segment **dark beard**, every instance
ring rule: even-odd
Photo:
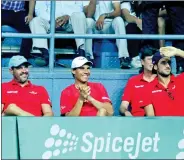
[[[159,75],[165,78],[169,77],[171,74],[171,73],[167,75],[163,73],[158,73]]]

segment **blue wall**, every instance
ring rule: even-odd
[[[52,101],[53,109],[55,116],[59,116],[60,114],[60,97],[61,91],[69,85],[75,82],[71,74],[70,69],[55,69],[53,73],[48,73],[48,69],[40,68],[31,68],[30,71],[30,79],[33,83],[38,85],[42,85],[46,88],[49,93],[50,97]],[[127,70],[114,69],[110,70],[96,69],[92,69],[91,74],[90,81],[95,82],[101,82],[105,87],[106,88],[111,99],[115,110],[115,115],[119,115],[119,107],[121,102],[121,98],[123,91],[128,79],[132,76],[138,73],[138,71],[136,70],[131,70],[133,71]],[[2,82],[6,82],[11,80],[12,78],[11,74],[9,73],[8,69],[2,69]]]

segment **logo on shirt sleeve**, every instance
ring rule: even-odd
[[[107,97],[102,97],[103,100],[107,100],[112,101]]]

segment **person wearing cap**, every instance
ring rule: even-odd
[[[152,58],[155,52],[155,50],[151,48],[148,49],[144,50],[144,51],[141,55],[141,60],[143,72],[130,78],[125,88],[122,96],[122,100],[120,108],[120,113],[126,116],[144,116],[145,114],[145,112],[143,108],[141,108],[142,96],[142,94],[146,88],[146,85],[152,83],[156,76],[157,75],[152,73],[153,66],[152,62]],[[131,110],[130,112],[129,106],[131,106]]]
[[[181,74],[175,77],[175,76],[171,74],[171,62],[170,57],[173,56],[179,56],[184,59],[184,53],[180,49],[176,52],[169,51],[169,49],[164,47],[160,49],[160,52],[157,52],[153,57],[153,62],[154,68],[157,72],[158,77],[156,78],[152,84],[152,85],[148,86],[147,91],[144,95],[145,95],[144,102],[143,102],[146,115],[151,116],[184,116],[183,92],[184,88],[184,73]]]
[[[111,101],[104,86],[100,83],[88,82],[88,79],[90,75],[90,67],[94,64],[90,61],[89,61],[84,57],[81,56],[76,58],[72,61],[71,70],[72,68],[72,74],[75,80],[75,83],[71,85],[64,89],[61,93],[60,101],[61,115],[70,116],[109,116],[113,115],[113,109]]]
[[[53,116],[53,113],[51,107],[51,102],[48,94],[45,88],[44,87],[35,85],[31,83],[32,82],[28,80],[29,75],[29,71],[28,67],[30,64],[25,57],[17,55],[12,57],[9,62],[9,68],[10,72],[13,76],[13,79],[9,82],[2,83],[2,102],[3,114],[7,115],[22,116]]]

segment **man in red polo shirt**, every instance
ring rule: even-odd
[[[184,90],[184,73],[181,74],[176,77],[173,75],[171,73],[170,57],[173,56],[179,56],[183,58],[184,58],[184,52],[171,47],[165,47],[160,49],[160,52],[158,52],[153,56],[153,60],[154,68],[157,72],[158,78],[155,79],[152,85],[148,86],[148,91],[145,95],[144,103],[146,114],[146,115],[151,116],[184,116],[183,92]]]
[[[2,86],[2,104],[3,114],[7,115],[24,116],[53,116],[53,112],[52,112],[50,99],[46,90],[44,87],[35,85],[31,83],[28,79],[29,73],[28,66],[31,64],[22,56],[14,56],[10,59],[9,64],[9,69],[12,75],[13,75],[13,79],[9,82],[3,83]]]
[[[122,98],[122,102],[120,108],[120,112],[121,114],[125,114],[125,116],[144,116],[145,114],[144,108],[142,108],[140,107],[142,102],[142,94],[143,94],[147,84],[151,83],[154,79],[156,76],[156,74],[153,74],[152,71],[153,66],[152,61],[152,57],[156,50],[152,48],[147,48],[141,55],[141,62],[143,67],[143,71],[141,74],[134,76],[129,79],[124,91]],[[131,111],[129,111],[129,104],[131,107]]]
[[[92,62],[87,60],[85,57],[80,57],[75,58],[72,62],[72,65],[71,65],[73,77],[75,78],[75,83],[69,86],[62,91],[60,99],[61,115],[70,116],[109,116],[113,115],[113,108],[111,102],[111,101],[108,96],[107,92],[103,85],[100,83],[87,82],[90,75],[90,67],[92,64]]]

